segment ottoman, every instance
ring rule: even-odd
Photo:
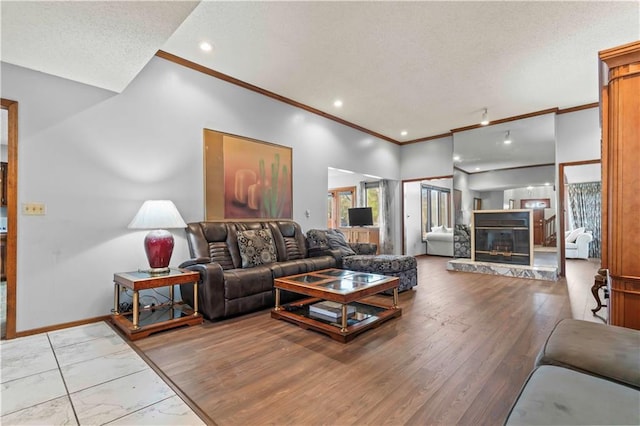
[[[405,291],[417,285],[417,264],[416,260],[413,256],[399,255],[354,255],[344,257],[342,266],[345,269],[362,272],[374,273],[389,276],[399,277],[399,284],[398,291]],[[393,294],[393,290],[386,290],[384,294]]]

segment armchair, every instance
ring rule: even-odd
[[[589,255],[589,245],[593,238],[591,231],[587,231],[583,228],[579,228],[574,230],[565,232],[565,258],[575,258],[588,259]]]

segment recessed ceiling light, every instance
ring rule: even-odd
[[[550,186],[550,183],[549,182],[545,182],[544,185],[546,186]]]
[[[405,130],[401,131],[401,136],[405,136],[409,133]]]
[[[480,169],[480,167],[476,167],[475,170],[475,171],[479,171]]]
[[[454,161],[460,161],[461,159],[462,158],[458,155],[455,155],[453,158]]]
[[[199,44],[200,49],[206,52],[210,52],[212,49],[212,45],[208,42],[204,41]]]
[[[338,99],[334,101],[333,105],[337,108],[341,108],[343,105],[343,101],[339,99]]]
[[[534,188],[531,186],[527,186],[526,190],[527,188],[527,190],[531,190]]]

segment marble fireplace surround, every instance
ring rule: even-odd
[[[490,262],[480,262],[469,259],[454,259],[447,262],[447,270],[453,271],[479,273],[520,278],[553,281],[557,281],[558,277],[558,272],[557,267],[551,266],[533,266],[523,265],[505,264]]]

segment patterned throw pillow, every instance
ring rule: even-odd
[[[242,268],[248,268],[271,263],[277,261],[276,249],[270,229],[261,229],[259,230],[254,230],[238,231],[237,235],[237,239],[242,261]]]
[[[327,231],[318,229],[312,229],[307,232],[307,243],[309,249],[320,249],[324,250],[329,248],[327,237]]]

